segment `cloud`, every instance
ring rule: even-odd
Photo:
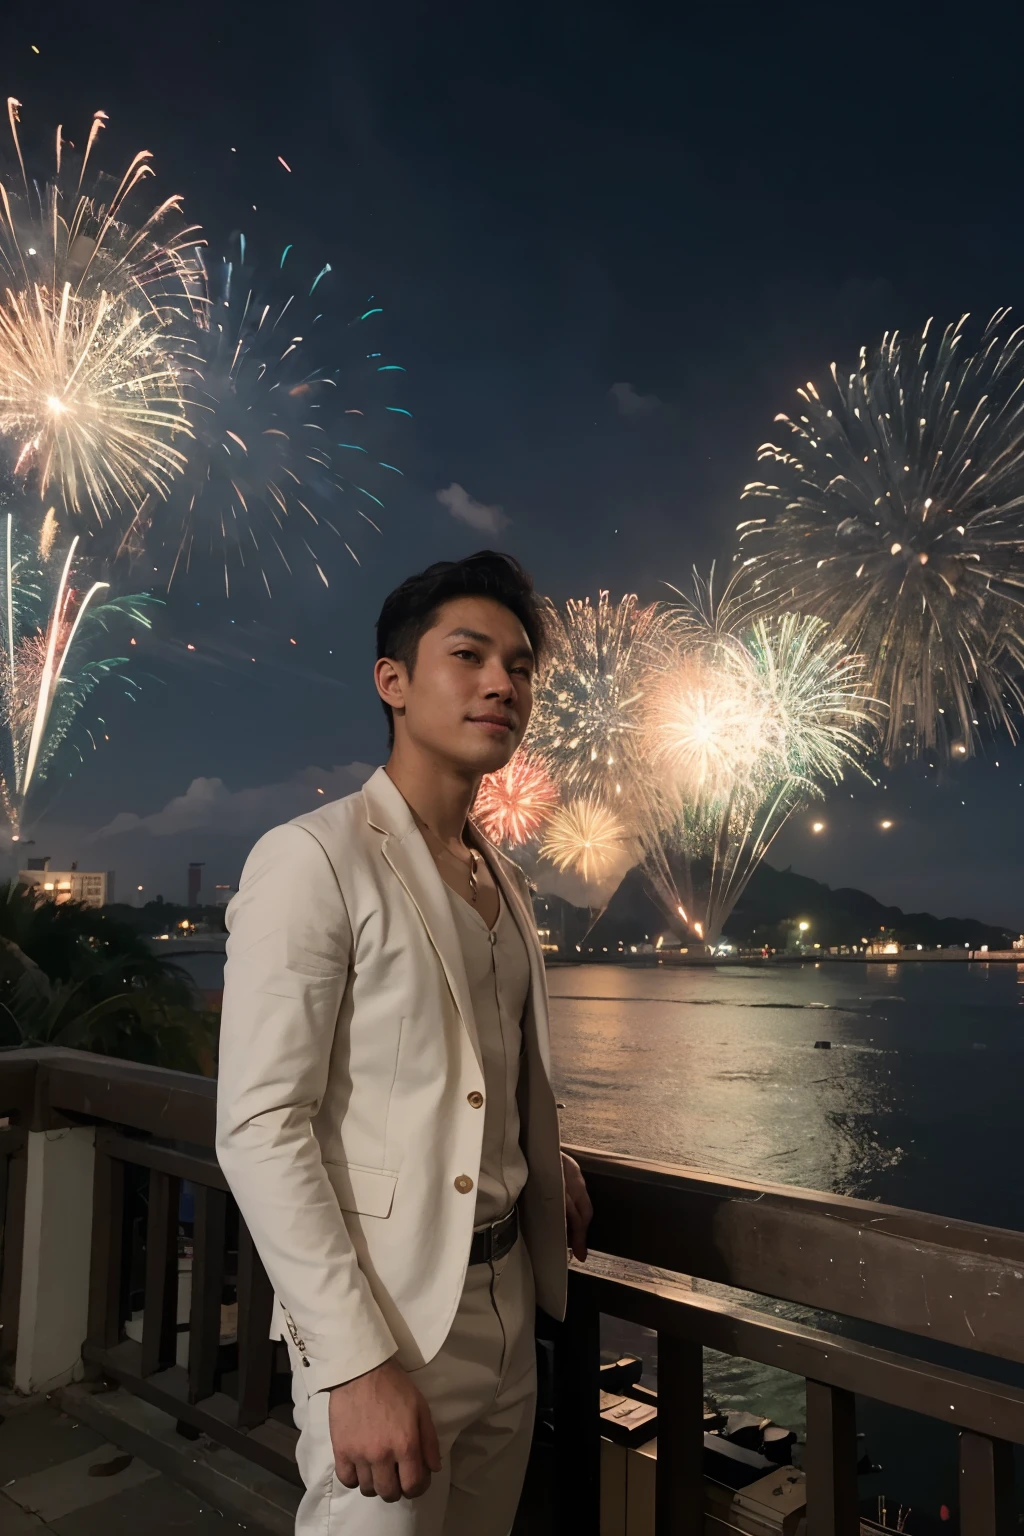
[[[271,827],[359,789],[373,771],[372,765],[357,762],[328,769],[310,767],[281,783],[230,791],[220,778],[195,778],[184,793],[168,802],[163,808],[146,816],[124,811],[93,835],[91,841],[142,831],[158,838],[202,831],[226,835],[260,835]]]
[[[641,395],[632,383],[624,381],[613,383],[608,392],[608,398],[614,403],[619,415],[626,417],[634,417],[655,412],[661,408],[663,403],[656,395]]]
[[[447,507],[452,517],[478,530],[496,534],[511,521],[500,506],[485,504],[476,500],[459,484],[454,482],[446,488],[436,492],[437,501]]]

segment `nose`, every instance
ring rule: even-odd
[[[514,702],[516,698],[516,689],[514,680],[503,664],[496,658],[488,670],[485,679],[485,693],[487,698],[498,699],[510,703]]]

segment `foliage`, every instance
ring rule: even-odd
[[[213,1017],[197,1008],[192,984],[183,970],[151,952],[143,936],[97,909],[74,903],[39,902],[23,888],[11,883],[0,887],[0,1046],[67,1046],[189,1071],[208,1071],[215,1033]]]

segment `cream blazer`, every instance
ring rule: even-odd
[[[443,1344],[459,1303],[468,1263],[482,1145],[484,1079],[461,948],[441,878],[404,798],[380,768],[362,790],[270,831],[254,846],[229,909],[217,1109],[218,1158],[276,1292],[274,1336],[292,1333],[310,1393],[347,1381],[392,1357],[409,1370],[429,1361]],[[546,979],[526,881],[518,867],[494,850],[490,861],[529,950],[532,977],[519,1088],[521,1142],[530,1171],[519,1210],[542,1308],[559,1319],[565,1314],[567,1258],[559,1128],[551,1084]]]

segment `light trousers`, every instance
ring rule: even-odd
[[[522,1237],[505,1259],[470,1267],[454,1323],[438,1355],[410,1375],[430,1406],[440,1443],[442,1467],[423,1496],[390,1504],[344,1487],[336,1477],[328,1424],[328,1392],[304,1395],[292,1345],[295,1424],[300,1432],[296,1457],[306,1491],[297,1514],[295,1536],[509,1536],[522,1489],[531,1443],[536,1401],[535,1307],[533,1273]]]

